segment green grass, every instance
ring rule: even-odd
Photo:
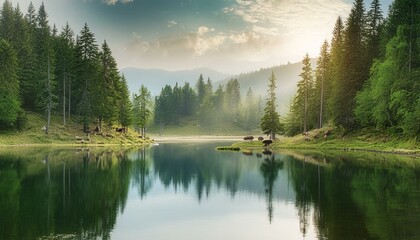
[[[269,147],[273,149],[317,149],[350,150],[395,153],[401,154],[420,155],[420,143],[413,139],[407,139],[392,137],[384,133],[373,130],[360,130],[355,132],[347,133],[346,134],[341,130],[330,127],[328,127],[321,129],[317,129],[309,132],[309,137],[305,138],[303,135],[299,135],[292,137],[280,137]],[[259,148],[263,147],[262,142],[253,140],[255,141],[246,141],[233,144],[234,147],[247,148]],[[324,139],[323,135],[328,129],[333,133],[325,138]]]
[[[71,120],[68,120],[65,127],[62,125],[62,116],[52,116],[50,130],[48,135],[41,129],[46,123],[46,119],[41,115],[36,113],[28,112],[27,115],[28,120],[25,128],[21,131],[14,130],[0,131],[0,145],[6,146],[15,145],[135,145],[146,144],[152,142],[151,140],[144,140],[138,137],[139,136],[134,130],[129,129],[128,133],[117,133],[114,129],[104,130],[104,134],[110,134],[114,136],[114,138],[91,134],[90,137],[90,141],[86,141],[89,137],[82,131],[83,127],[81,123],[77,121],[77,117]],[[75,139],[78,138],[82,138],[85,143],[81,143]]]

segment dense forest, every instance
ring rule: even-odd
[[[300,133],[329,124],[341,127],[347,130],[353,130],[365,127],[379,129],[395,135],[419,139],[420,133],[420,2],[416,0],[396,0],[391,4],[387,18],[383,17],[379,0],[373,0],[369,9],[365,9],[363,0],[356,0],[346,21],[339,17],[336,21],[331,42],[325,41],[321,48],[316,69],[312,69],[308,55],[302,61],[303,65],[297,92],[291,103],[289,114],[284,118],[285,132],[289,135]]]
[[[262,127],[274,119],[267,119],[267,110],[271,111],[269,115],[279,119],[274,125],[277,133],[288,135],[294,135],[327,125],[340,127],[346,130],[356,130],[362,128],[375,128],[399,136],[418,139],[420,131],[420,3],[415,0],[397,0],[392,3],[385,19],[379,0],[373,0],[367,11],[362,0],[355,0],[349,16],[345,21],[337,17],[331,41],[326,41],[322,44],[315,70],[308,55],[304,56],[296,94],[291,100],[288,115],[279,116],[272,110],[276,108],[274,88],[267,86],[269,97],[256,96],[256,90],[250,88],[242,95],[239,81],[235,78],[215,86],[211,79],[198,76],[195,86],[188,84],[171,86],[167,84],[157,96],[153,96],[144,84],[134,95],[130,96],[125,78],[119,71],[106,40],[99,46],[87,23],[76,36],[68,24],[59,31],[55,25],[51,27],[43,3],[37,12],[31,3],[24,15],[18,5],[14,7],[6,0],[0,12],[0,129],[25,129],[25,112],[30,111],[45,114],[46,120],[45,130],[48,135],[51,114],[62,115],[64,127],[69,119],[82,123],[85,133],[94,126],[99,130],[117,125],[124,127],[133,126],[144,134],[145,129],[153,125],[159,126],[162,132],[164,126],[173,125],[177,126],[187,121],[193,122],[208,134],[224,125],[230,125],[251,132]],[[267,80],[267,84],[277,77],[273,74]]]
[[[76,37],[71,27],[67,24],[59,31],[55,25],[50,26],[44,4],[40,6],[38,12],[31,2],[25,15],[21,11],[19,6],[13,7],[10,2],[6,0],[2,6],[0,20],[0,128],[7,129],[14,127],[18,129],[24,129],[26,120],[25,111],[31,111],[45,114],[47,121],[44,130],[48,135],[51,114],[62,114],[64,126],[70,118],[83,124],[83,129],[86,133],[91,125],[96,124],[100,130],[103,124],[110,127],[114,124],[119,124],[123,127],[128,127],[132,122],[132,106],[126,80],[119,72],[116,62],[106,41],[99,46],[92,31],[91,31],[86,23]]]

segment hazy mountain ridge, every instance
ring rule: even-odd
[[[217,71],[205,68],[200,68],[191,70],[171,71],[159,69],[126,68],[121,70],[125,77],[126,77],[129,89],[133,93],[137,93],[141,86],[144,85],[148,88],[152,95],[158,95],[163,87],[168,84],[173,86],[177,83],[182,86],[185,82],[189,82],[193,87],[196,82],[201,74],[203,74],[204,79],[210,78],[213,82],[220,81],[228,77],[229,74],[222,73]]]
[[[225,85],[230,79],[237,79],[241,87],[242,96],[244,97],[248,89],[251,88],[255,96],[261,95],[265,104],[265,97],[267,93],[268,80],[272,72],[274,72],[276,79],[277,92],[276,93],[278,108],[281,114],[286,114],[291,100],[295,94],[297,89],[297,83],[300,79],[299,75],[302,70],[302,62],[297,63],[292,63],[266,68],[262,68],[259,70],[241,74],[230,76],[224,80],[216,83]],[[316,63],[317,59],[311,59],[311,66],[314,71],[316,68]]]

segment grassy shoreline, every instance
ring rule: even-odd
[[[413,139],[399,139],[395,137],[391,137],[382,133],[368,130],[344,134],[341,132],[333,130],[329,127],[324,129],[310,131],[308,137],[301,135],[290,137],[281,137],[275,141],[273,143],[269,148],[274,150],[279,149],[302,149],[325,150],[358,151],[396,154],[405,155],[420,156],[420,142]],[[255,141],[246,141],[234,143],[232,147],[238,147],[242,149],[263,149],[263,144],[259,141],[253,140]],[[332,134],[324,138],[324,134],[327,130],[331,130]]]
[[[151,139],[146,139],[140,138],[138,133],[131,129],[126,133],[115,132],[115,128],[108,129],[104,129],[103,134],[92,134],[88,135],[82,132],[83,125],[75,119],[68,120],[65,127],[63,126],[61,116],[52,116],[50,131],[48,135],[42,129],[46,122],[43,116],[35,113],[27,112],[28,123],[22,131],[18,131],[13,129],[0,131],[0,148],[11,147],[20,147],[57,146],[57,147],[74,146],[139,146],[151,144],[155,141]]]

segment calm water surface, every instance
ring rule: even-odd
[[[392,155],[340,152],[298,152],[284,151],[266,155],[249,152],[218,152],[213,149],[222,143],[191,143],[173,144],[168,143],[143,149],[68,148],[62,149],[51,148],[7,149],[0,150],[0,239],[185,239],[327,239],[331,240],[362,239],[420,239],[420,159]]]

